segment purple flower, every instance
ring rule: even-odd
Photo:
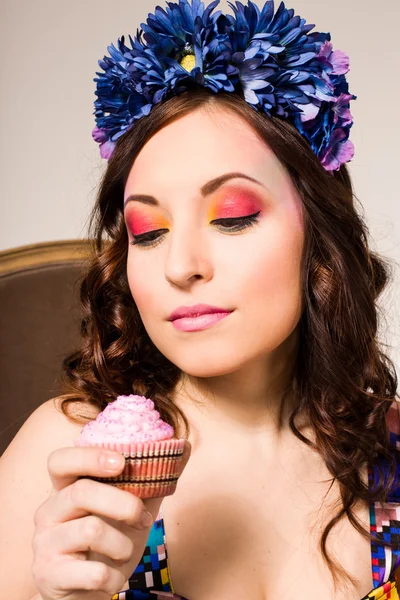
[[[349,57],[343,52],[339,50],[333,51],[332,48],[332,44],[327,41],[322,45],[318,57],[321,62],[325,62],[330,68],[330,72],[337,75],[346,74],[349,70]]]
[[[96,142],[101,143],[105,142],[107,140],[107,136],[106,132],[102,130],[96,126],[93,130],[92,132],[92,136]]]
[[[342,164],[352,159],[354,155],[354,146],[351,140],[347,139],[345,131],[342,129],[336,129],[331,138],[329,147],[322,158],[321,163],[327,171],[338,170]]]
[[[100,145],[100,154],[102,158],[109,160],[113,154],[116,144],[115,142],[109,140],[101,144]]]

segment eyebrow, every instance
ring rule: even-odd
[[[233,172],[224,174],[213,179],[204,184],[200,189],[202,196],[204,197],[213,193],[226,182],[234,178],[241,178],[246,179],[264,187],[266,187],[256,179],[246,174],[239,172]],[[156,198],[150,195],[136,194],[132,194],[124,201],[124,209],[128,203],[132,201],[137,201],[152,206],[159,206],[159,203]]]

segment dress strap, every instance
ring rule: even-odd
[[[394,578],[394,573],[400,564],[400,465],[397,463],[396,478],[387,495],[387,503],[375,502],[370,505],[370,531],[383,534],[384,540],[393,543],[397,544],[397,548],[393,549],[371,541],[372,574],[375,589]],[[400,403],[394,400],[387,413],[388,438],[391,446],[400,449]],[[369,468],[369,477],[370,485],[375,484],[379,479],[380,473],[388,474],[390,466],[388,460],[381,457],[377,466],[373,470]]]

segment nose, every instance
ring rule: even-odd
[[[186,287],[196,280],[208,280],[212,278],[213,270],[211,262],[210,253],[206,238],[206,233],[192,227],[183,231],[176,229],[170,232],[169,246],[165,266],[165,276],[168,282],[175,286]]]

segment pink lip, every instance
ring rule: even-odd
[[[229,310],[210,305],[202,304],[198,304],[193,306],[182,306],[173,311],[169,317],[169,321],[173,321],[177,319],[189,317],[189,318],[196,317],[207,314],[218,313],[228,313],[232,311]]]
[[[179,318],[172,321],[173,326],[177,329],[183,331],[194,331],[201,330],[207,328],[211,326],[222,319],[230,314],[230,312],[222,312],[218,313],[214,312],[214,313],[203,314],[196,317],[189,317]]]

